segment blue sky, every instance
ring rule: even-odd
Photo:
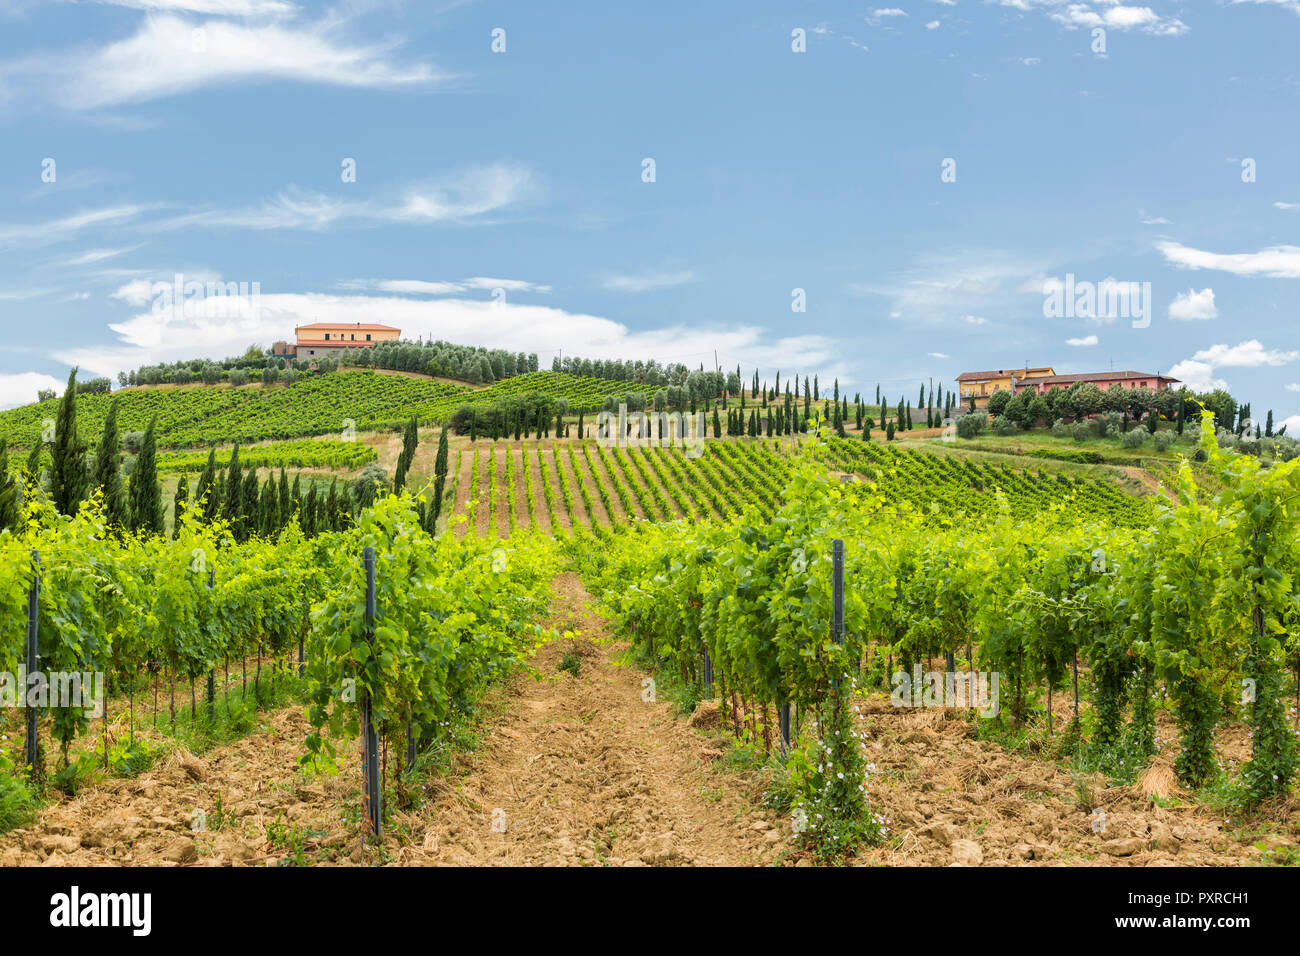
[[[1219,384],[1300,427],[1300,330],[1293,319],[1300,268],[1300,0],[1131,4],[1093,0],[909,0],[894,7],[815,2],[654,4],[244,0],[0,1],[0,406],[24,401],[78,363],[87,377],[160,360],[233,354],[311,321],[384,321],[414,335],[539,352],[678,361],[791,372],[814,371],[864,392],[914,393],[919,381],[1027,363],[1071,371],[1130,368],[1171,373],[1197,387]],[[1145,322],[1102,314],[1045,315],[1045,291],[1067,278],[1114,290],[1130,305],[1150,283]],[[180,274],[190,281],[257,284],[260,295],[183,312],[158,310],[158,285]],[[794,290],[803,289],[807,311],[793,312]],[[493,30],[504,30],[504,52],[493,52]]]

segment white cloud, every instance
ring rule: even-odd
[[[947,359],[951,357],[947,353],[937,352],[929,352],[926,356],[937,359]]]
[[[1254,253],[1220,254],[1192,248],[1173,242],[1157,243],[1157,248],[1169,262],[1184,268],[1195,269],[1214,269],[1244,276],[1263,276],[1277,278],[1300,278],[1300,246],[1285,245],[1270,247]]]
[[[1214,376],[1214,366],[1209,363],[1190,360],[1185,360],[1175,364],[1169,371],[1169,375],[1178,380],[1184,385],[1197,392],[1205,392],[1220,389],[1228,390],[1228,385],[1226,381]]]
[[[1292,415],[1275,424],[1275,431],[1284,427],[1289,436],[1295,437],[1300,430],[1300,415]]]
[[[1207,287],[1199,292],[1191,289],[1177,295],[1168,307],[1168,314],[1171,319],[1180,320],[1199,320],[1216,318],[1219,314],[1217,309],[1213,289]]]
[[[1041,59],[1037,57],[1022,57],[1018,58],[1018,62],[1025,66],[1033,66],[1041,64]]]
[[[1281,201],[1277,201],[1273,203],[1274,208],[1287,211],[1300,211],[1300,203],[1287,202]]]
[[[212,86],[271,79],[342,86],[387,89],[428,85],[453,78],[425,63],[402,64],[396,57],[396,43],[357,45],[328,23],[285,26],[276,22],[248,25],[221,20],[193,21],[165,13],[146,17],[136,34],[96,50],[34,55],[26,59],[0,64],[0,96],[10,76],[21,90],[48,90],[58,106],[78,110],[91,110],[150,101]]]
[[[1042,11],[1051,19],[1071,29],[1099,27],[1124,31],[1135,30],[1156,35],[1178,36],[1186,32],[1188,27],[1177,18],[1160,16],[1149,7],[1127,5],[1115,0],[1022,0],[996,0],[1002,6],[1024,12],[1035,10]]]
[[[145,364],[195,357],[221,358],[241,353],[253,342],[267,343],[292,337],[294,326],[317,321],[381,323],[399,327],[406,338],[422,336],[549,355],[559,346],[565,353],[595,358],[657,357],[663,361],[686,361],[712,355],[715,347],[725,368],[739,362],[751,369],[800,368],[829,381],[838,376],[842,385],[851,381],[851,371],[843,361],[844,348],[830,338],[812,333],[773,340],[770,330],[755,326],[712,328],[694,324],[634,331],[611,319],[539,305],[452,298],[425,299],[378,295],[292,294],[262,294],[255,310],[247,299],[232,299],[227,318],[210,313],[191,317],[147,310],[109,327],[117,335],[117,344],[74,346],[54,352],[59,361],[77,365],[97,375],[110,375]]]
[[[1300,358],[1300,351],[1292,350],[1266,350],[1258,340],[1248,340],[1230,347],[1225,344],[1217,344],[1194,354],[1193,360],[1206,361],[1217,367],[1251,367],[1280,366]]]
[[[1197,352],[1189,359],[1176,363],[1168,373],[1196,391],[1208,391],[1217,388],[1229,389],[1226,381],[1214,375],[1217,370],[1225,367],[1248,368],[1283,365],[1300,358],[1300,351],[1268,350],[1257,340],[1246,340],[1235,346],[1218,344]]]
[[[893,17],[907,17],[908,15],[905,11],[900,8],[877,8],[872,15],[876,18]]]
[[[1285,390],[1293,392],[1300,392],[1300,384],[1294,383],[1289,383],[1284,386]]]
[[[1168,225],[1172,223],[1166,217],[1152,217],[1150,218],[1143,218],[1140,220],[1143,225]]]
[[[0,373],[0,409],[10,408],[36,402],[39,389],[53,389],[62,394],[66,383],[46,374],[33,372]]]
[[[986,318],[968,314],[963,317],[963,319],[966,323],[979,326],[988,323]]]
[[[694,272],[686,270],[675,272],[651,273],[635,275],[616,275],[608,277],[604,282],[604,288],[614,291],[635,293],[673,287],[694,281],[696,277]]]
[[[936,20],[926,22],[925,29],[930,30],[938,29],[940,26],[940,21]]]
[[[1098,335],[1091,334],[1083,337],[1066,339],[1066,344],[1073,347],[1088,347],[1098,345]]]

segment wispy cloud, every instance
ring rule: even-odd
[[[535,193],[536,181],[531,169],[518,164],[498,163],[464,172],[448,179],[412,186],[403,193],[385,200],[352,201],[292,188],[256,205],[226,209],[199,210],[152,222],[147,227],[160,232],[199,226],[267,230],[283,229],[322,230],[336,223],[350,222],[361,225],[381,223],[424,224],[471,221],[523,201]]]
[[[185,12],[209,15],[243,17],[282,16],[294,14],[298,9],[295,5],[284,0],[90,0],[95,3],[129,8],[153,12]]]
[[[515,292],[530,292],[547,293],[551,291],[552,286],[533,283],[525,280],[482,277],[475,277],[456,281],[353,279],[340,282],[339,287],[352,290],[369,290],[400,294],[408,294],[438,296],[457,295],[472,290],[483,290],[490,291],[498,289]]]
[[[1229,0],[1230,4],[1236,6],[1247,4],[1269,6],[1276,6],[1300,14],[1300,0]]]
[[[697,277],[693,271],[686,271],[633,274],[608,276],[603,283],[605,288],[614,291],[634,293],[651,291],[678,286],[694,281]]]
[[[1223,254],[1200,250],[1171,241],[1157,244],[1157,248],[1170,263],[1187,269],[1210,269],[1223,271],[1242,276],[1260,276],[1276,278],[1300,278],[1300,246],[1285,245],[1270,247],[1254,253]]]
[[[0,224],[0,246],[39,246],[67,240],[92,227],[122,224],[137,218],[150,207],[139,205],[120,205],[81,212],[53,220],[32,224]]]
[[[1074,347],[1089,347],[1097,345],[1099,341],[1098,336],[1094,334],[1091,334],[1086,336],[1074,338],[1070,338],[1066,340],[1066,345]]]

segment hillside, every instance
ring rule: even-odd
[[[623,394],[635,385],[548,371],[514,376],[485,387],[354,370],[303,378],[289,385],[206,386],[196,385],[123,389],[113,395],[81,395],[78,405],[78,430],[85,440],[92,443],[99,436],[110,402],[120,396],[119,424],[123,431],[143,430],[156,415],[160,447],[178,448],[201,447],[220,443],[265,441],[342,434],[350,423],[355,431],[381,431],[399,429],[413,414],[426,424],[444,421],[461,404],[488,405],[501,399],[534,393],[567,400],[573,413],[599,410],[607,394]],[[26,447],[41,434],[45,420],[57,417],[58,398],[0,412],[0,440]]]

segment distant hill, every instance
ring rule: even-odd
[[[144,431],[152,417],[157,416],[160,446],[174,448],[201,447],[218,443],[276,440],[343,433],[349,418],[357,431],[399,429],[413,414],[424,424],[445,422],[460,404],[487,405],[506,397],[536,393],[568,400],[572,412],[593,412],[602,406],[605,396],[639,388],[629,383],[550,372],[529,373],[504,379],[484,388],[357,369],[303,378],[289,385],[197,385],[125,389],[110,395],[81,395],[78,400],[78,431],[91,446],[98,439],[110,402],[120,396],[119,427],[124,431]],[[26,447],[39,439],[45,420],[57,417],[58,398],[0,412],[0,439]]]

